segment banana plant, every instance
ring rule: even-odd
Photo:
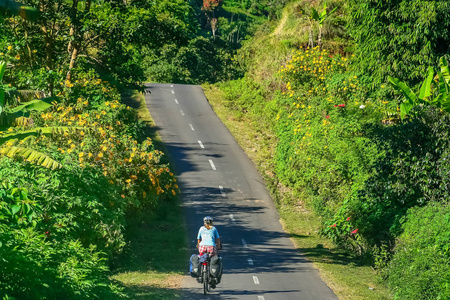
[[[19,157],[31,163],[40,165],[50,169],[62,168],[61,164],[46,154],[38,151],[31,148],[37,138],[43,135],[52,136],[67,133],[75,134],[77,131],[81,130],[85,132],[89,132],[89,129],[84,127],[72,127],[63,126],[59,127],[37,127],[29,130],[25,130],[6,134],[0,136],[0,156],[7,156],[11,158]]]
[[[312,7],[311,19],[315,20],[318,23],[319,27],[318,40],[318,44],[319,48],[322,48],[322,30],[324,23],[324,22],[337,8],[336,6],[332,11],[328,12],[327,11],[327,6],[325,2],[324,5],[323,9],[320,13],[316,10],[313,8]]]
[[[22,17],[24,19],[31,21],[35,21],[39,18],[40,14],[39,10],[33,7],[27,6],[19,2],[11,0],[0,0],[0,12],[5,13],[5,12],[9,12],[14,15],[18,15]]]
[[[400,115],[403,120],[408,115],[412,108],[418,105],[425,105],[434,106],[442,109],[445,111],[450,112],[450,88],[449,84],[450,78],[450,73],[447,60],[443,57],[439,60],[440,69],[435,76],[435,73],[433,67],[429,67],[425,79],[422,83],[418,95],[405,83],[400,81],[399,79],[388,76],[388,79],[392,86],[404,96],[404,100],[400,105]]]
[[[32,94],[37,95],[36,90],[32,93],[29,91],[18,92],[18,96],[23,100],[28,101],[13,108],[6,110],[5,108],[7,103],[5,95],[5,90],[2,82],[6,69],[6,62],[0,62],[0,128],[10,126],[15,123],[18,124],[28,124],[30,120],[23,119],[29,117],[30,111],[34,110],[39,111],[43,111],[47,109],[52,106],[52,102],[59,99],[56,97],[50,97],[38,99],[31,99]]]

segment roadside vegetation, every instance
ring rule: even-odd
[[[328,285],[343,299],[450,299],[449,205],[448,163],[450,95],[448,58],[450,41],[449,4],[444,1],[402,1],[377,3],[368,0],[322,1],[223,0],[94,2],[90,0],[16,2],[7,0],[0,4],[0,277],[0,296],[4,299],[173,299],[181,296],[177,289],[187,263],[182,218],[178,207],[178,186],[160,140],[155,132],[139,91],[144,91],[144,81],[204,84],[209,101],[262,172],[277,204],[283,224],[301,251],[315,263]]]
[[[404,1],[374,5],[373,1],[354,1],[298,1],[287,4],[279,21],[263,23],[253,37],[245,41],[233,59],[245,73],[242,78],[213,85],[204,85],[208,98],[263,174],[276,201],[286,229],[291,234],[297,245],[319,268],[324,279],[341,299],[442,299],[450,297],[448,286],[450,260],[447,241],[449,232],[448,205],[448,178],[445,165],[449,140],[447,134],[449,75],[447,59],[449,40],[440,34],[449,30],[449,24],[445,19],[450,6],[438,1]],[[411,24],[421,24],[420,31],[414,31]]]

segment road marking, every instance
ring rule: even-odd
[[[183,110],[180,110],[181,115],[184,116],[185,116],[185,112],[184,114]]]
[[[173,87],[173,83],[172,85],[169,86],[172,87]]]
[[[263,296],[258,296],[258,300],[265,300]]]
[[[241,239],[242,243],[244,248],[248,249],[248,246],[245,240],[243,239]]]
[[[178,100],[176,99],[174,99],[175,103],[178,104],[179,104]]]
[[[221,192],[221,195],[224,197],[226,197],[226,195],[223,190],[223,186],[220,185],[219,188]]]
[[[248,264],[251,266],[255,265],[254,264],[252,259],[250,258],[248,258]]]
[[[233,214],[231,214],[229,215],[232,222],[236,222],[235,221]]]
[[[216,170],[216,168],[212,160],[209,160],[209,162],[213,170]]]
[[[258,277],[257,276],[253,276],[253,280],[255,284],[260,284],[259,281]]]
[[[171,93],[174,94],[175,94],[174,90],[171,90]]]
[[[204,149],[205,148],[201,141],[198,141],[199,144],[202,149]]]
[[[192,131],[196,131],[195,130],[192,124],[189,124],[190,127]]]

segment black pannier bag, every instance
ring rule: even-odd
[[[193,254],[190,259],[190,271],[191,277],[200,277],[201,270],[200,266],[199,257],[197,254]]]
[[[223,270],[222,257],[216,255],[212,257],[211,256],[210,267],[210,272],[211,276],[217,279],[217,283],[219,283],[222,275]]]

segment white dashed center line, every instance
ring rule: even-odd
[[[233,214],[231,214],[229,215],[232,222],[236,222],[235,221]]]
[[[254,264],[252,259],[250,257],[248,260],[248,264],[251,266],[255,265]]]
[[[178,100],[176,99],[174,99],[175,103],[178,104],[179,104]]]
[[[174,90],[171,90],[171,93],[174,94],[175,94]]]
[[[184,116],[185,116],[185,112],[184,114],[183,110],[180,110],[181,115]]]
[[[173,87],[173,83],[172,85],[169,86],[172,87]]]
[[[243,246],[243,247],[247,249],[248,247],[248,246],[245,240],[243,239],[241,239]]]
[[[205,148],[201,141],[198,141],[199,144],[202,149],[204,149]]]
[[[253,280],[255,284],[260,284],[259,281],[258,277],[257,276],[253,276]]]
[[[195,130],[192,124],[189,124],[190,127],[192,131],[196,131]]]
[[[226,195],[223,190],[223,186],[220,185],[219,188],[221,192],[221,195],[224,197],[226,197]],[[234,221],[233,218],[232,221]]]
[[[216,170],[216,168],[212,160],[209,160],[209,162],[213,170]]]
[[[258,296],[258,300],[265,300],[263,296]]]

